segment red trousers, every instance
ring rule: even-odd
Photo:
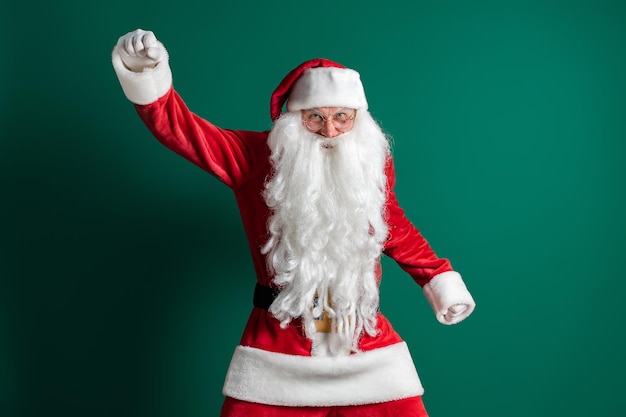
[[[316,407],[295,407],[273,406],[242,401],[227,397],[223,405],[220,417],[428,417],[421,396],[400,400],[376,404],[348,406]]]

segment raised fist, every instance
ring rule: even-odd
[[[147,68],[154,68],[166,55],[165,49],[161,42],[159,42],[153,32],[139,29],[128,33],[119,38],[116,47],[125,66],[130,70],[134,72],[141,72]]]

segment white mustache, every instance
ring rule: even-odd
[[[332,149],[336,147],[337,145],[338,139],[335,138],[331,139],[323,138],[325,139],[320,139],[322,149],[323,148],[328,149]]]

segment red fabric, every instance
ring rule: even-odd
[[[241,346],[250,346],[273,352],[305,356],[310,356],[312,343],[310,339],[304,338],[304,331],[298,319],[285,329],[281,329],[277,320],[266,310],[254,307],[240,341]],[[402,341],[401,337],[397,334],[386,317],[379,313],[377,323],[377,336],[364,335],[359,342],[360,349],[366,351],[392,345]]]
[[[300,320],[293,321],[286,329],[281,329],[279,321],[274,318],[269,311],[256,307],[254,307],[243,333],[240,343],[240,345],[253,347],[268,351],[293,355],[310,356],[311,353],[312,341],[304,336],[304,331]]]
[[[386,170],[388,182],[388,198],[386,207],[387,213],[387,221],[389,228],[389,234],[388,239],[385,243],[384,254],[395,260],[401,268],[405,271],[422,287],[438,274],[452,270],[452,266],[447,259],[439,258],[419,231],[408,219],[399,205],[394,191],[395,183],[395,170],[391,161]]]
[[[267,239],[266,227],[269,211],[262,198],[264,182],[270,172],[269,150],[266,144],[268,132],[253,132],[222,129],[190,112],[181,98],[174,90],[170,90],[167,94],[155,102],[145,106],[136,105],[139,115],[156,138],[164,145],[219,179],[233,190],[240,212],[258,282],[266,286],[272,286],[272,279],[266,267],[266,260],[260,249]],[[411,224],[398,204],[393,188],[395,184],[395,173],[391,159],[386,170],[388,178],[387,222],[391,231],[383,252],[392,258],[422,286],[436,275],[452,269],[448,261],[437,256],[417,229]],[[271,351],[303,355],[310,355],[311,342],[304,335],[297,320],[286,329],[280,329],[277,321],[263,310],[254,308],[241,340],[242,345]],[[364,336],[360,344],[361,350],[369,350],[395,343],[400,339],[386,319],[380,315],[379,320],[380,335],[376,337]]]
[[[288,407],[272,406],[242,401],[227,397],[223,405],[220,417],[428,417],[421,397],[414,397],[401,400],[383,403],[353,406],[325,407]]]
[[[344,66],[324,58],[316,58],[303,63],[288,73],[279,84],[271,96],[270,103],[270,115],[273,122],[280,116],[283,106],[287,100],[291,92],[291,90],[295,82],[306,69],[320,67],[333,67],[344,68]]]

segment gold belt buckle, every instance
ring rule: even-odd
[[[324,333],[330,333],[332,330],[332,320],[328,315],[326,311],[323,311],[321,317],[318,317],[314,318],[314,322],[316,327],[317,332]]]
[[[324,333],[330,333],[332,330],[332,319],[328,315],[326,311],[322,311],[322,316],[314,317],[314,321],[316,328],[317,332]],[[318,306],[318,297],[317,292],[314,297],[314,307]]]

